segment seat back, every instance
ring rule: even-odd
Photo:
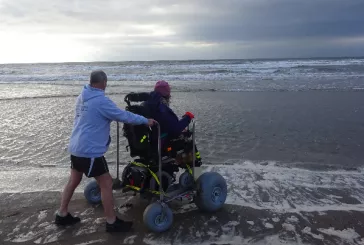
[[[152,142],[152,132],[150,128],[144,125],[135,125],[124,123],[123,130],[123,134],[127,139],[131,157],[135,157],[150,158],[153,156],[153,152],[154,148]],[[133,102],[142,102],[146,101],[149,97],[149,93],[131,93],[126,95],[124,100],[127,103],[126,110],[127,111],[149,118],[150,114],[148,106],[144,103],[140,104],[130,104]]]
[[[144,92],[136,93],[132,92],[128,94],[124,97],[124,101],[128,104],[126,105],[130,106],[132,101],[133,102],[135,103],[138,102],[144,102],[148,100],[150,95],[150,93]]]

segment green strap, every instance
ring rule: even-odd
[[[143,143],[146,138],[147,140],[147,136],[145,134],[140,141],[140,143]]]

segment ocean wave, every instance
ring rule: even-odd
[[[256,88],[223,88],[219,89],[209,88],[184,88],[172,90],[172,93],[187,93],[210,92],[230,92],[234,93],[239,92],[301,92],[310,91],[343,92],[347,91],[360,92],[364,92],[364,87],[343,88],[326,86],[328,87],[321,86],[316,87],[302,87],[282,88],[278,87]],[[77,97],[80,93],[71,93],[67,94],[49,94],[30,96],[16,96],[0,97],[0,101],[24,100],[35,99],[47,99],[66,98]],[[108,96],[125,95],[131,92],[149,92],[150,89],[138,90],[134,90],[118,92],[110,92],[106,94]]]
[[[360,65],[347,65],[343,66],[337,65],[300,65],[292,67],[289,69],[296,70],[308,71],[321,72],[337,72],[341,71],[354,72],[364,72],[364,64]]]
[[[0,65],[0,86],[3,92],[0,96],[0,100],[47,98],[58,98],[76,96],[89,79],[89,71],[96,69],[103,69],[108,75],[108,91],[113,94],[124,94],[129,92],[150,91],[157,80],[167,80],[172,86],[172,90],[176,92],[198,92],[207,91],[240,92],[263,91],[304,91],[315,90],[338,91],[360,91],[364,84],[364,59],[332,59],[308,60],[226,60],[204,61],[172,61],[138,62],[85,63],[47,64],[36,64]]]
[[[305,59],[299,60],[290,59],[286,60],[220,60],[198,61],[155,61],[135,62],[82,63],[44,64],[29,64],[7,65],[0,65],[0,83],[33,82],[37,81],[52,82],[69,82],[88,81],[91,70],[102,69],[108,74],[108,81],[156,81],[161,79],[173,81],[216,81],[233,80],[237,81],[248,78],[253,79],[273,77],[277,79],[286,78],[321,76],[327,76],[332,77],[349,75],[364,76],[364,59]]]
[[[280,79],[315,78],[325,77],[334,79],[339,78],[344,78],[349,76],[360,77],[364,77],[364,71],[349,71],[341,70],[334,72],[328,72],[330,69],[323,68],[322,70],[309,72],[303,70],[298,72],[291,69],[286,70],[282,69],[266,70],[257,71],[253,70],[252,71],[226,72],[215,73],[207,72],[186,73],[182,73],[179,75],[172,74],[134,75],[112,75],[108,76],[108,81],[119,82],[155,82],[159,80],[176,81],[182,82],[195,81],[199,82],[208,81],[215,81],[219,82],[228,81],[239,81],[249,79],[253,80],[262,79]],[[58,84],[66,82],[74,82],[78,84],[83,83],[89,79],[88,77],[62,77],[64,76],[56,77],[27,77],[5,78],[0,76],[0,84],[32,83],[44,82],[50,84]]]

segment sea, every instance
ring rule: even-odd
[[[321,90],[364,90],[364,58],[330,58],[328,59],[303,59],[249,60],[201,60],[179,61],[145,61],[77,63],[45,64],[0,64],[0,84],[2,92],[0,99],[29,98],[36,97],[69,96],[78,94],[79,86],[87,82],[91,71],[101,69],[107,73],[111,93],[115,94],[143,90],[150,90],[154,82],[160,80],[166,80],[173,85],[172,90],[181,92],[200,91],[290,91]]]

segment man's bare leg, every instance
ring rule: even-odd
[[[106,221],[110,224],[114,223],[116,219],[116,215],[114,209],[114,205],[112,189],[112,178],[110,174],[109,173],[105,173],[105,174],[95,177],[101,190],[101,197],[104,210],[106,218]]]
[[[101,190],[101,196],[105,214],[106,218],[106,231],[109,232],[122,232],[129,231],[133,224],[133,222],[125,221],[122,220],[117,217],[114,210],[114,202],[112,190],[112,186],[113,184],[111,175],[108,173],[106,173],[102,175],[101,176],[95,177]]]
[[[59,215],[62,216],[66,216],[68,213],[68,206],[71,199],[73,195],[75,190],[78,186],[80,182],[82,179],[82,174],[84,173],[79,172],[74,169],[71,169],[71,174],[68,182],[64,188],[64,190],[62,196],[61,205],[59,211]]]
[[[82,173],[75,171],[77,170],[71,169],[71,174],[67,184],[66,185],[62,194],[61,206],[56,215],[55,222],[58,225],[66,226],[69,225],[73,225],[81,221],[79,217],[74,217],[69,213],[68,212],[68,206],[71,199],[75,190],[79,184],[82,178]]]

